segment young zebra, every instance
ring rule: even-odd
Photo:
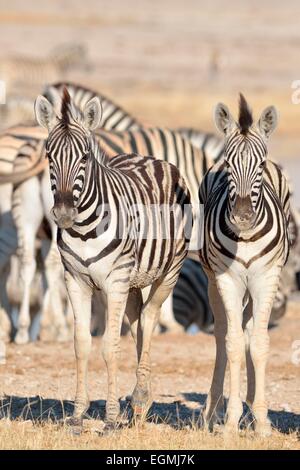
[[[269,341],[267,328],[274,298],[277,290],[281,271],[287,259],[289,250],[288,230],[289,214],[289,190],[286,180],[279,167],[267,159],[267,142],[277,123],[277,115],[274,106],[266,108],[255,126],[245,98],[241,94],[238,124],[234,120],[225,104],[218,104],[215,110],[215,120],[217,128],[225,135],[225,154],[224,159],[212,167],[206,175],[200,188],[200,203],[204,204],[204,243],[199,255],[209,280],[209,297],[215,320],[215,333],[217,349],[214,373],[206,410],[206,419],[212,425],[222,406],[224,373],[228,356],[230,371],[230,390],[225,431],[236,431],[242,412],[242,402],[240,398],[240,370],[245,347],[244,328],[246,338],[248,381],[247,401],[255,416],[257,433],[266,434],[270,433],[270,425],[267,419],[267,407],[265,399],[265,370],[269,346]],[[248,309],[243,313],[248,303]]]
[[[102,289],[106,295],[108,308],[103,352],[108,371],[108,395],[106,407],[106,421],[108,427],[115,424],[119,413],[116,385],[116,358],[119,347],[120,330],[125,311],[130,322],[133,336],[136,342],[138,358],[137,383],[132,396],[132,404],[135,415],[144,415],[151,403],[149,351],[152,333],[157,322],[161,305],[170,293],[175,283],[187,252],[185,226],[187,215],[184,206],[190,203],[189,191],[175,166],[165,162],[136,155],[120,155],[110,160],[104,154],[92,132],[99,124],[101,116],[101,105],[97,97],[88,102],[80,113],[72,104],[70,96],[65,88],[60,119],[56,114],[53,107],[46,98],[39,96],[35,104],[36,120],[49,131],[46,147],[50,169],[51,185],[54,197],[53,216],[58,226],[58,245],[65,270],[65,280],[75,316],[75,350],[77,361],[77,388],[73,423],[80,423],[89,403],[86,385],[87,363],[91,344],[90,333],[91,298],[94,289]],[[142,305],[141,289],[148,285],[152,286],[147,301]],[[164,206],[163,219],[156,211]]]

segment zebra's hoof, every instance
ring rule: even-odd
[[[270,423],[268,422],[266,423],[256,423],[255,428],[255,434],[258,436],[263,438],[270,437],[272,433],[272,428]]]
[[[71,416],[65,420],[65,424],[68,426],[73,427],[82,427],[83,425],[83,418],[81,417],[77,417]]]
[[[23,344],[27,344],[29,341],[29,336],[28,331],[21,330],[20,329],[16,335],[15,340],[14,340],[16,344],[22,345]]]
[[[116,422],[112,422],[108,421],[110,422],[105,422],[104,428],[103,429],[101,433],[102,436],[106,436],[113,433],[119,429],[120,429],[120,425]]]

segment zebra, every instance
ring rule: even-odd
[[[188,257],[184,262],[177,282],[174,288],[172,296],[173,298],[172,306],[175,320],[187,330],[192,325],[196,325],[199,330],[209,333],[211,333],[213,329],[213,318],[207,295],[207,278],[199,261]],[[168,308],[168,304],[164,303],[162,307],[162,311],[166,308]],[[164,316],[168,316],[167,312]]]
[[[224,158],[210,169],[205,176],[199,190],[200,203],[203,204],[203,245],[200,251],[200,259],[208,277],[209,285],[209,299],[213,311],[215,324],[214,330],[217,349],[214,373],[205,413],[207,424],[212,427],[223,406],[223,384],[227,358],[230,366],[230,391],[225,428],[226,432],[237,431],[239,422],[243,409],[240,397],[240,367],[246,343],[248,382],[246,400],[254,413],[256,430],[259,434],[267,435],[272,431],[267,416],[267,407],[265,399],[265,369],[269,345],[267,328],[273,302],[278,286],[281,271],[287,259],[289,251],[288,225],[289,221],[289,189],[285,178],[279,167],[267,158],[267,143],[270,135],[277,125],[277,112],[273,106],[266,107],[256,125],[253,124],[253,116],[243,95],[240,95],[239,118],[237,124],[231,115],[227,106],[221,103],[216,106],[214,113],[216,126],[224,135]]]
[[[152,332],[157,322],[161,305],[170,293],[176,281],[188,249],[188,241],[190,234],[186,232],[186,224],[189,218],[185,206],[190,206],[190,197],[186,184],[175,166],[152,157],[122,154],[108,160],[93,133],[101,118],[101,105],[97,96],[89,101],[80,113],[74,108],[69,94],[65,88],[62,102],[61,117],[57,116],[51,103],[41,95],[36,99],[35,110],[38,123],[48,129],[49,134],[46,144],[54,203],[52,214],[58,226],[58,244],[65,271],[65,279],[75,318],[75,350],[77,361],[77,388],[73,424],[81,424],[83,415],[89,405],[86,387],[87,362],[90,348],[90,326],[91,296],[93,289],[101,289],[106,293],[108,309],[103,351],[108,371],[108,395],[106,405],[106,424],[108,428],[115,425],[120,411],[116,393],[116,357],[120,335],[121,321],[126,311],[137,346],[138,361],[137,380],[131,403],[135,416],[145,416],[151,403],[149,350]],[[141,288],[152,285],[148,300],[142,305]],[[162,218],[157,217],[157,211],[151,215],[153,208],[166,206]],[[109,209],[110,217],[105,214]],[[137,205],[141,208],[136,212]]]
[[[192,128],[181,128],[175,129],[184,137],[192,143],[194,147],[201,149],[207,158],[209,167],[218,161],[223,157],[224,149],[224,144],[222,140],[215,134]]]
[[[36,92],[36,88],[50,80],[52,82],[63,78],[67,72],[79,66],[82,68],[87,68],[88,64],[86,47],[83,44],[69,43],[60,44],[56,47],[44,58],[34,58],[22,56],[14,56],[3,58],[0,65],[0,79],[4,81],[6,86],[6,91],[8,95],[13,94],[20,93],[20,88],[30,91]]]

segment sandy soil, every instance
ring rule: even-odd
[[[12,420],[32,420],[36,422],[47,421],[50,417],[58,421],[72,412],[75,387],[75,367],[73,347],[72,343],[58,344],[45,344],[38,342],[23,346],[9,345],[7,364],[0,369],[2,398],[1,415]],[[153,389],[154,403],[149,413],[156,422],[166,421],[170,427],[187,426],[198,419],[209,388],[214,358],[214,340],[212,336],[200,333],[193,336],[182,334],[164,334],[154,337],[152,350],[153,380]],[[275,428],[282,433],[300,430],[300,379],[299,302],[291,304],[287,315],[281,320],[280,325],[270,330],[271,350],[267,374],[267,396],[269,403],[269,414]],[[94,339],[89,365],[89,389],[91,404],[88,415],[95,420],[94,426],[102,429],[106,394],[106,370],[101,354],[101,339]],[[126,405],[125,397],[132,392],[135,382],[135,351],[131,337],[122,338],[119,377],[120,394],[123,410]],[[243,371],[243,397],[245,397],[245,371]],[[226,381],[226,394],[229,389]]]

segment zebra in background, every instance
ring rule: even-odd
[[[5,81],[7,95],[20,93],[20,89],[24,90],[25,94],[29,92],[36,92],[36,89],[41,87],[45,83],[57,81],[65,77],[68,72],[75,68],[86,68],[90,66],[87,59],[87,52],[86,47],[82,44],[65,44],[61,44],[56,47],[44,58],[33,58],[25,56],[15,56],[2,58],[0,66],[0,80]]]
[[[246,345],[248,382],[247,387],[247,401],[255,417],[256,431],[265,436],[272,430],[267,418],[267,407],[265,399],[265,370],[269,346],[267,327],[282,268],[286,262],[289,250],[288,228],[289,216],[289,191],[287,182],[279,167],[267,159],[267,142],[277,123],[277,113],[273,106],[266,108],[262,113],[258,123],[254,127],[252,114],[244,97],[241,94],[238,124],[232,117],[227,107],[223,104],[218,104],[215,110],[215,120],[217,128],[224,134],[225,146],[224,159],[212,167],[204,177],[200,190],[200,201],[204,206],[204,242],[200,254],[200,259],[208,277],[209,285],[209,299],[213,311],[215,324],[214,330],[217,348],[215,367],[206,410],[206,419],[211,427],[223,407],[223,385],[227,359],[230,367],[230,390],[225,431],[237,431],[239,422],[243,409],[240,394],[240,368]]]
[[[185,260],[177,282],[174,288],[173,295],[173,311],[176,321],[187,330],[192,326],[196,326],[199,330],[209,333],[213,332],[213,318],[208,299],[207,290],[207,278],[199,261],[189,258]],[[162,308],[164,312],[164,308],[168,308],[168,304],[166,302]],[[168,316],[167,312],[164,316]]]
[[[101,127],[105,129],[120,131],[135,130],[143,127],[140,122],[120,106],[104,95],[94,91],[89,88],[69,82],[58,82],[47,86],[46,86],[43,92],[43,96],[47,98],[59,112],[61,105],[62,95],[64,87],[67,87],[69,93],[75,106],[81,108],[94,97],[98,97],[101,101],[102,113]]]
[[[223,157],[224,149],[224,142],[217,135],[203,131],[192,128],[179,128],[175,130],[177,130],[181,135],[192,143],[194,147],[202,150],[206,157],[208,161],[208,165],[207,171],[211,165],[212,165],[218,161]]]
[[[82,417],[89,405],[86,383],[87,363],[91,344],[90,329],[91,298],[93,289],[101,289],[106,293],[108,309],[103,351],[108,371],[108,396],[106,404],[106,422],[108,427],[115,425],[120,411],[116,388],[116,362],[122,317],[127,314],[137,346],[138,362],[137,383],[132,396],[132,407],[136,416],[145,416],[151,403],[149,351],[152,333],[157,322],[161,305],[170,293],[175,283],[187,252],[187,240],[190,236],[185,232],[187,219],[185,206],[190,204],[189,192],[177,168],[170,164],[150,157],[146,158],[138,155],[119,155],[109,161],[92,133],[101,120],[101,105],[97,97],[88,102],[80,113],[72,105],[70,96],[65,88],[61,111],[61,118],[57,117],[53,107],[46,98],[38,96],[35,107],[37,121],[50,132],[46,144],[54,202],[52,213],[58,226],[58,244],[65,270],[65,278],[75,317],[75,349],[77,360],[77,388],[73,422],[81,424]],[[141,289],[148,285],[152,285],[148,300],[143,304]],[[159,213],[151,214],[152,209],[164,206],[166,210],[160,220]],[[138,215],[136,211],[137,204],[144,209]],[[109,221],[106,215],[109,206]],[[100,223],[103,230],[99,234]]]

